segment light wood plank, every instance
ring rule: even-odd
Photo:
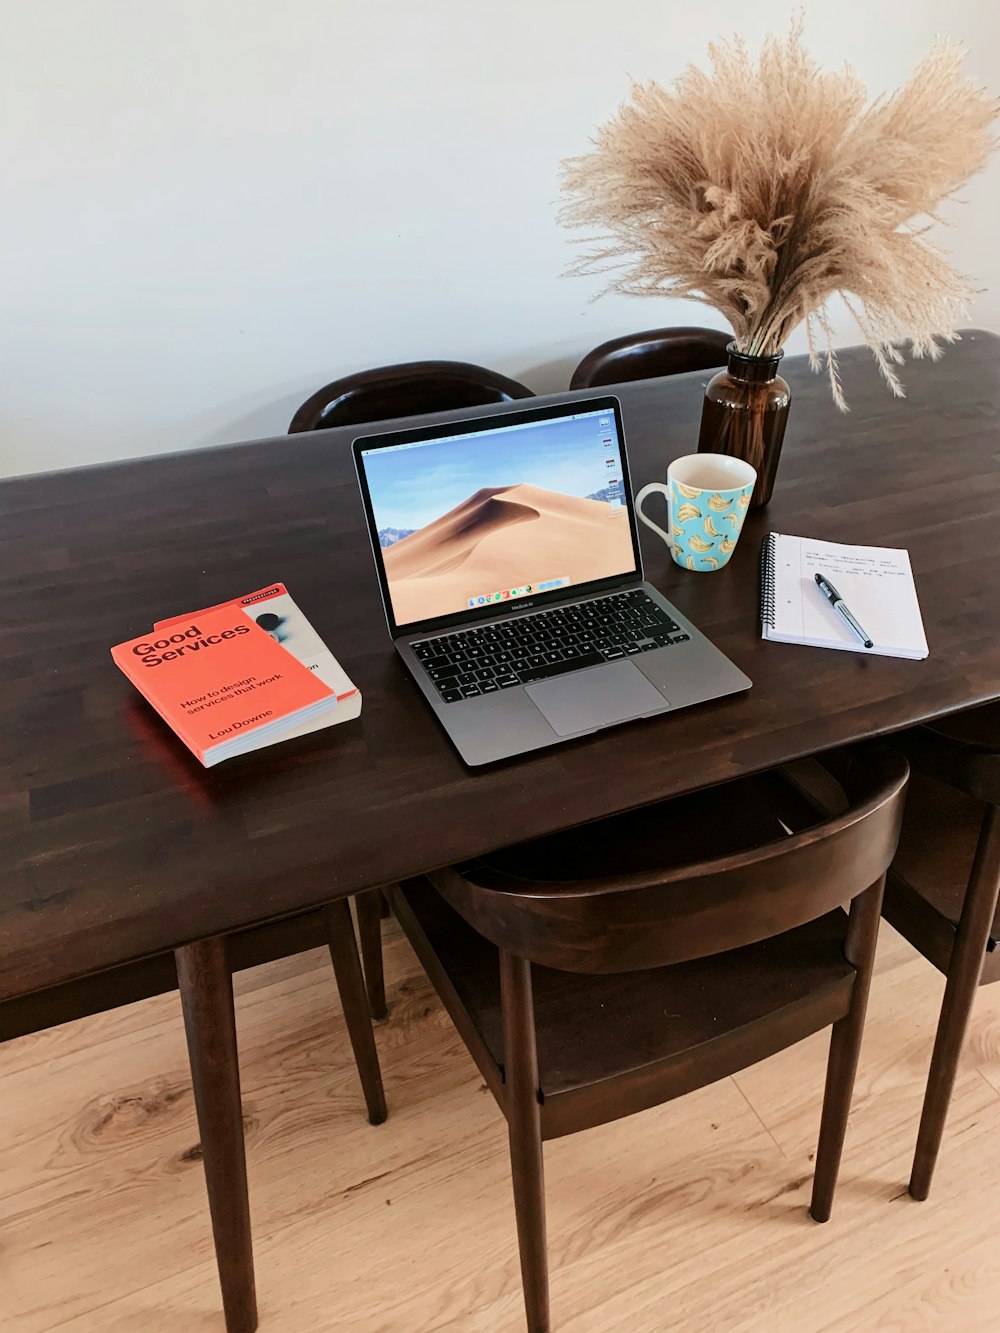
[[[994,1329],[1000,1296],[1000,1267],[993,1232],[1000,1164],[1000,986],[981,990],[933,1195],[922,1205],[904,1193],[941,987],[938,975],[885,928],[837,1203],[831,1223],[819,1228],[806,1215],[827,1045],[822,1036],[670,1106],[546,1146],[553,1312],[559,1327],[578,1333],[714,1329],[817,1333],[836,1330]],[[499,1114],[398,931],[385,923],[390,1020],[375,1029],[391,1115],[384,1127],[368,1126],[329,969],[320,950],[239,977],[237,1003],[262,1330],[356,1333],[517,1333],[523,1326],[505,1131]],[[5,1332],[218,1333],[223,1329],[177,997],[164,996],[0,1047],[0,1304]]]

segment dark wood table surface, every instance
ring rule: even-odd
[[[466,770],[390,648],[348,447],[356,430],[331,431],[6,481],[0,496],[0,1001],[209,936],[288,915],[335,898],[535,836],[1000,697],[1000,338],[976,331],[936,362],[906,366],[907,400],[894,401],[861,348],[841,356],[851,413],[836,412],[826,382],[793,358],[786,369],[795,396],[774,498],[768,509],[750,517],[730,567],[714,575],[681,572],[652,532],[641,530],[647,575],[755,681],[749,694],[623,727],[486,770]],[[281,579],[364,693],[362,719],[204,771],[113,667],[108,649],[164,618],[243,593]],[[762,535],[770,529],[836,540],[910,548],[931,654],[919,662],[764,643],[758,626],[758,557]],[[668,459],[695,448],[705,373],[621,387],[634,487],[663,476]]]

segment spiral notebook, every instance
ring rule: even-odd
[[[847,545],[773,533],[767,535],[762,548],[761,599],[762,637],[768,640],[912,659],[927,658],[928,648],[908,554],[905,549]],[[832,582],[847,606],[874,642],[873,648],[867,649],[815,583],[817,572]]]

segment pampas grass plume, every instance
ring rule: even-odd
[[[897,371],[906,342],[914,355],[937,357],[955,333],[975,288],[927,237],[942,202],[985,165],[996,144],[994,129],[1000,104],[962,76],[963,50],[938,41],[897,93],[872,100],[853,69],[824,73],[806,53],[798,20],[786,38],[768,38],[755,64],[739,38],[709,47],[711,73],[689,65],[668,89],[654,82],[633,83],[630,98],[596,134],[592,150],[563,164],[564,222],[592,233],[571,273],[615,272],[607,290],[688,298],[713,306],[731,323],[739,350],[756,355],[774,354],[804,321],[813,369],[819,368],[823,348],[837,405],[845,406],[837,374],[827,302],[837,293],[843,298],[893,393],[903,394]]]

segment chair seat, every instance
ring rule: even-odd
[[[601,820],[491,854],[483,861],[509,874],[540,881],[590,879],[657,868],[668,870],[683,863],[746,851],[815,825],[844,804],[842,791],[827,770],[812,760],[802,764],[770,771]]]
[[[887,882],[883,908],[884,917],[941,971],[947,972],[985,809],[985,802],[915,771],[911,774],[900,842]],[[998,905],[989,937],[981,985],[1000,978],[1000,909]]]
[[[848,1011],[855,972],[844,956],[847,915],[839,910],[781,936],[713,957],[663,968],[607,975],[571,973],[532,967],[544,1138],[554,1138],[616,1117],[650,1105],[654,1105],[731,1074],[834,1022]],[[503,1080],[504,1061],[498,950],[464,921],[425,880],[402,885],[404,927],[433,980],[448,979],[437,987],[493,1091]],[[693,1078],[687,1055],[700,1047],[698,1076]],[[705,1043],[716,1047],[708,1077],[705,1073]],[[747,1044],[748,1028],[760,1030],[756,1043]]]

